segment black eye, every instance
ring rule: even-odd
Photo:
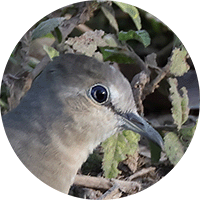
[[[105,86],[98,84],[99,85],[92,86],[90,90],[90,94],[93,99],[97,102],[103,104],[101,103],[105,103],[108,99],[108,90]]]

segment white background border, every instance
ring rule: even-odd
[[[1,80],[9,56],[17,43],[27,30],[39,20],[46,15],[57,9],[78,1],[70,0],[61,0],[57,1],[37,0],[31,1],[19,0],[5,1],[1,4],[0,21],[1,19],[0,44],[0,62],[1,66],[0,71]],[[44,184],[32,175],[23,165],[18,159],[12,149],[8,141],[3,128],[2,123],[0,123],[0,157],[1,161],[0,164],[0,182],[1,186],[0,193],[0,199],[4,199],[8,200],[13,199],[28,200],[44,199],[53,200],[57,199],[61,200],[72,199],[76,199],[65,195],[52,189]],[[145,10],[154,15],[172,29],[184,44],[191,56],[194,64],[196,68],[198,77],[200,76],[199,65],[199,51],[200,46],[199,31],[199,2],[196,0],[191,0],[186,2],[179,0],[169,0],[165,1],[157,0],[146,0],[128,1],[122,0],[122,1],[136,6]],[[128,197],[124,199],[145,200],[147,199],[160,200],[178,199],[185,200],[190,198],[195,199],[199,199],[200,180],[199,155],[200,138],[199,134],[200,130],[200,125],[198,125],[193,139],[189,148],[184,156],[175,168],[165,177],[155,185],[135,195]]]

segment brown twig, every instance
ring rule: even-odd
[[[50,59],[48,55],[46,55],[41,61],[41,62],[37,64],[33,71],[31,72],[31,76],[33,80],[43,71],[46,66],[50,61]]]
[[[122,194],[122,193],[119,188],[119,185],[118,184],[114,184],[113,186],[100,197],[96,200],[104,200],[113,199],[120,198]]]
[[[156,54],[154,53],[152,53],[145,58],[145,64],[140,58],[139,63],[140,63],[140,67],[142,70],[140,73],[133,77],[131,84],[135,101],[137,108],[138,113],[142,115],[143,113],[143,105],[142,103],[146,96],[156,91],[154,90],[160,86],[158,85],[169,72],[171,61],[169,60],[165,67],[161,68],[158,67],[156,61]],[[151,82],[150,80],[150,76],[151,72],[149,68],[153,68],[157,73],[158,74]]]
[[[62,35],[62,41],[64,42],[67,37],[77,25],[82,24],[89,20],[94,10],[98,8],[96,6],[95,8],[94,2],[93,2],[85,1],[87,2],[82,2],[78,4],[75,4],[76,9],[77,7],[77,12],[75,16],[74,16],[68,20],[67,19],[63,21],[63,22],[59,27],[60,30]]]
[[[20,102],[21,99],[24,95],[30,88],[32,83],[32,78],[29,72],[25,71],[22,71],[14,76],[10,74],[5,74],[3,77],[3,82],[8,86],[10,90],[9,91],[10,95],[8,98],[9,110],[11,110],[17,106]]]
[[[141,70],[142,71],[146,71],[144,72],[148,73],[147,70],[148,72],[147,66],[143,60],[134,52],[135,51],[131,49],[131,51],[122,51],[122,54],[124,54],[133,59],[134,61],[134,65],[139,67]]]
[[[84,24],[78,24],[80,25],[76,26],[76,29],[81,30],[79,31],[86,33],[84,32],[93,31],[93,29],[92,29],[86,25]],[[65,17],[67,20],[71,19],[72,15],[68,13],[66,15],[65,13]]]
[[[171,63],[171,61],[169,61],[166,65],[166,66],[162,68],[162,69],[155,79],[149,83],[149,84],[145,86],[142,97],[143,101],[144,100],[146,96],[154,92],[155,90],[158,86],[158,85],[169,72],[170,67]]]
[[[137,110],[139,114],[143,114],[144,109],[142,101],[142,97],[143,91],[145,87],[145,85],[149,82],[150,78],[148,74],[147,74],[145,70],[142,71],[133,77],[132,82],[131,80],[131,85],[133,93],[134,99],[136,104]]]
[[[134,179],[145,175],[151,172],[155,171],[156,168],[154,167],[150,167],[148,168],[144,168],[139,171],[135,173],[129,177],[128,178],[127,180],[130,181]]]
[[[119,185],[119,189],[124,192],[128,194],[133,194],[139,191],[140,191],[141,187],[142,186],[138,183],[133,181],[126,181],[114,179],[108,179],[100,177],[94,177],[82,175],[76,175],[74,182],[74,184],[80,186],[95,189],[105,190],[109,190],[113,185],[117,184]]]
[[[111,179],[111,183],[112,182],[116,184],[116,183],[118,184],[121,191],[127,194],[134,194],[141,190],[141,186],[138,182],[132,181],[127,181],[115,179]]]
[[[82,175],[76,175],[74,182],[75,185],[81,186],[89,188],[98,189],[108,190],[109,189],[113,186],[112,182],[108,179],[107,179],[100,177],[94,177]]]

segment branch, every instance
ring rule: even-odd
[[[20,102],[20,100],[30,88],[32,83],[32,78],[29,72],[25,71],[22,71],[14,76],[10,74],[5,74],[3,77],[3,83],[7,85],[9,87],[9,91],[10,95],[7,100],[8,100],[9,108],[9,110],[11,110],[16,107]]]
[[[100,177],[94,177],[82,175],[76,175],[74,182],[74,184],[80,186],[95,189],[105,190],[109,190],[113,185],[117,184],[119,185],[119,189],[123,192],[129,194],[133,194],[139,191],[140,191],[141,187],[142,186],[138,183],[133,181],[126,181],[114,179],[108,179]]]
[[[142,72],[143,70],[147,73],[149,72],[147,72],[148,70],[147,65],[145,63],[134,51],[134,50],[131,49],[131,51],[122,51],[122,53],[133,59],[135,61],[134,64],[134,65],[139,67],[141,70]]]
[[[138,113],[141,114],[143,114],[144,109],[142,101],[142,97],[143,91],[145,87],[146,84],[150,81],[150,77],[149,76],[145,71],[144,69],[143,71],[142,71],[134,76],[131,82],[131,85],[133,93],[134,98]]]
[[[118,184],[114,184],[116,185],[112,185],[114,186],[112,187],[107,191],[100,197],[96,200],[106,200],[120,198],[122,194],[122,193],[119,188],[119,185]]]
[[[165,67],[161,68],[160,69],[157,65],[156,58],[156,54],[154,53],[152,53],[145,58],[145,63],[142,61],[140,61],[141,65],[143,68],[143,69],[140,73],[133,77],[132,82],[131,80],[131,85],[133,92],[134,97],[137,108],[137,110],[139,114],[143,114],[143,110],[144,110],[142,102],[146,97],[148,95],[154,92],[157,87],[158,89],[159,85],[158,84],[160,83],[169,72],[171,61],[169,60]],[[151,81],[150,82],[150,77],[151,73],[150,68],[155,70],[156,71],[158,75]]]
[[[142,100],[144,100],[146,96],[154,92],[157,87],[158,89],[159,85],[158,85],[169,72],[169,70],[171,65],[171,61],[169,61],[166,65],[166,66],[162,68],[156,78],[147,85],[145,86],[142,97]]]
[[[100,177],[94,177],[82,175],[76,175],[74,182],[74,184],[80,186],[90,188],[103,190],[107,190],[109,189],[113,186],[112,182],[108,179],[107,179]]]
[[[33,80],[43,71],[46,66],[50,61],[50,59],[48,55],[47,55],[40,61],[42,62],[38,63],[31,73],[32,80]]]
[[[148,168],[144,168],[139,171],[135,173],[129,177],[128,178],[127,180],[130,181],[134,179],[145,175],[151,172],[155,171],[156,168],[154,167],[150,167]]]
[[[59,28],[62,34],[62,41],[64,42],[68,35],[72,32],[74,28],[80,24],[82,24],[89,20],[92,14],[97,8],[98,2],[96,5],[95,2],[89,2],[85,1],[87,2],[83,2],[76,4],[75,5],[75,6],[77,9],[78,10],[76,15],[68,20],[67,19],[63,21]]]

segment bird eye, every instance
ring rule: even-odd
[[[95,85],[91,87],[90,91],[90,95],[93,99],[94,100],[99,103],[101,104],[106,102],[108,99],[108,90],[105,86],[98,84],[99,85]]]

